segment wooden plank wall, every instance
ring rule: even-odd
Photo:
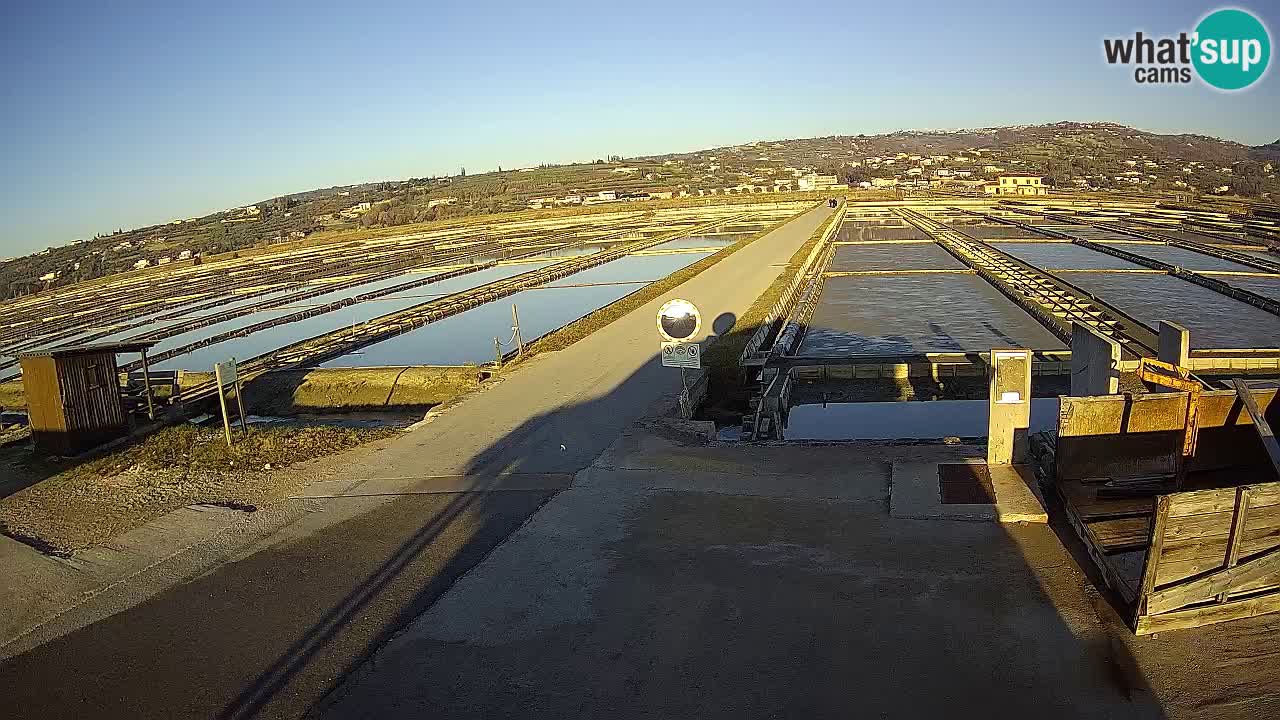
[[[56,362],[59,380],[62,390],[63,411],[65,418],[66,452],[72,454],[81,452],[126,434],[128,426],[120,399],[116,359],[112,352],[58,358]]]
[[[1280,611],[1280,481],[1220,489],[1182,492],[1159,497],[1150,548],[1144,566],[1144,585],[1136,606],[1135,630],[1144,634]]]
[[[1187,399],[1187,393],[1155,393],[1135,396],[1121,395],[1061,398],[1058,434],[1055,457],[1057,478],[1065,479],[1137,476],[1172,473],[1181,448]],[[1269,462],[1249,419],[1234,391],[1210,391],[1202,394],[1199,411],[1200,437],[1196,456],[1189,467],[1192,471],[1229,467],[1260,467]],[[1277,390],[1253,390],[1254,397],[1265,415],[1274,426],[1280,418],[1280,402],[1275,402]]]
[[[37,357],[22,358],[23,385],[26,396],[30,426],[34,432],[64,433],[66,429],[65,419],[63,415],[57,372],[53,357]]]

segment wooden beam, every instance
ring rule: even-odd
[[[1238,489],[1236,505],[1233,513],[1232,524],[1229,537],[1224,564],[1224,568],[1234,567],[1238,562],[1241,540],[1243,534],[1249,502],[1250,488],[1246,486]],[[1226,602],[1229,592],[1223,591],[1216,596],[1219,603]]]
[[[1169,495],[1162,495],[1157,497],[1153,521],[1151,525],[1147,554],[1144,563],[1143,572],[1135,609],[1135,628],[1136,621],[1148,612],[1148,600],[1154,591],[1157,569],[1163,548],[1165,526],[1168,520],[1170,505]]]
[[[1280,444],[1277,440],[1274,432],[1260,410],[1253,396],[1251,391],[1242,379],[1237,378],[1232,381],[1238,396],[1253,421],[1254,426],[1269,456],[1276,474],[1280,477]]]
[[[1254,581],[1275,573],[1280,573],[1280,548],[1274,548],[1242,564],[1203,575],[1197,579],[1182,583],[1152,593],[1146,598],[1148,614],[1156,614],[1177,609],[1186,605],[1206,600],[1223,592],[1229,592],[1232,586]]]
[[[1144,635],[1248,618],[1271,613],[1280,612],[1280,593],[1273,593],[1209,606],[1140,617],[1136,623],[1135,634]]]

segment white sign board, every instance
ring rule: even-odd
[[[692,369],[701,369],[700,352],[699,344],[694,343],[662,342],[662,365],[666,367],[672,367]]]
[[[219,392],[219,399],[222,415],[226,442],[230,447],[232,443],[230,420],[226,400],[226,389],[231,388],[235,389],[237,408],[238,406],[241,427],[243,432],[247,433],[247,421],[242,398],[242,390],[239,379],[235,358],[231,358],[228,362],[214,364],[215,378]]]
[[[221,387],[234,384],[238,379],[236,362],[233,358],[227,362],[215,363],[214,369],[215,371],[215,376]]]

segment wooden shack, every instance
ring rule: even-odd
[[[36,446],[40,451],[58,455],[76,455],[127,434],[130,429],[129,417],[123,406],[116,355],[120,353],[142,353],[145,361],[145,353],[155,342],[127,342],[91,345],[70,346],[20,353],[23,386],[27,400],[29,421]]]
[[[1126,610],[1135,633],[1146,634],[1280,612],[1280,486],[1275,465],[1265,446],[1280,413],[1275,388],[1248,391],[1205,391],[1198,402],[1198,440],[1180,489],[1174,482],[1184,442],[1189,393],[1062,397],[1057,435],[1043,473],[1094,564]],[[1256,426],[1245,403],[1246,392],[1265,427]]]

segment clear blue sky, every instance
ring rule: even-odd
[[[1221,94],[1199,86],[1138,87],[1127,70],[1103,63],[1101,38],[1187,30],[1216,4],[1091,2],[1000,4],[998,13],[972,2],[793,3],[783,2],[482,2],[61,2],[10,4],[0,31],[2,172],[0,257],[109,231],[159,222],[318,187],[534,164],[695,149],[759,139],[1073,120],[1109,120],[1157,131],[1193,131],[1257,145],[1280,138],[1280,92],[1275,69],[1246,93]],[[1247,4],[1268,23],[1274,40],[1280,17],[1263,3]]]

